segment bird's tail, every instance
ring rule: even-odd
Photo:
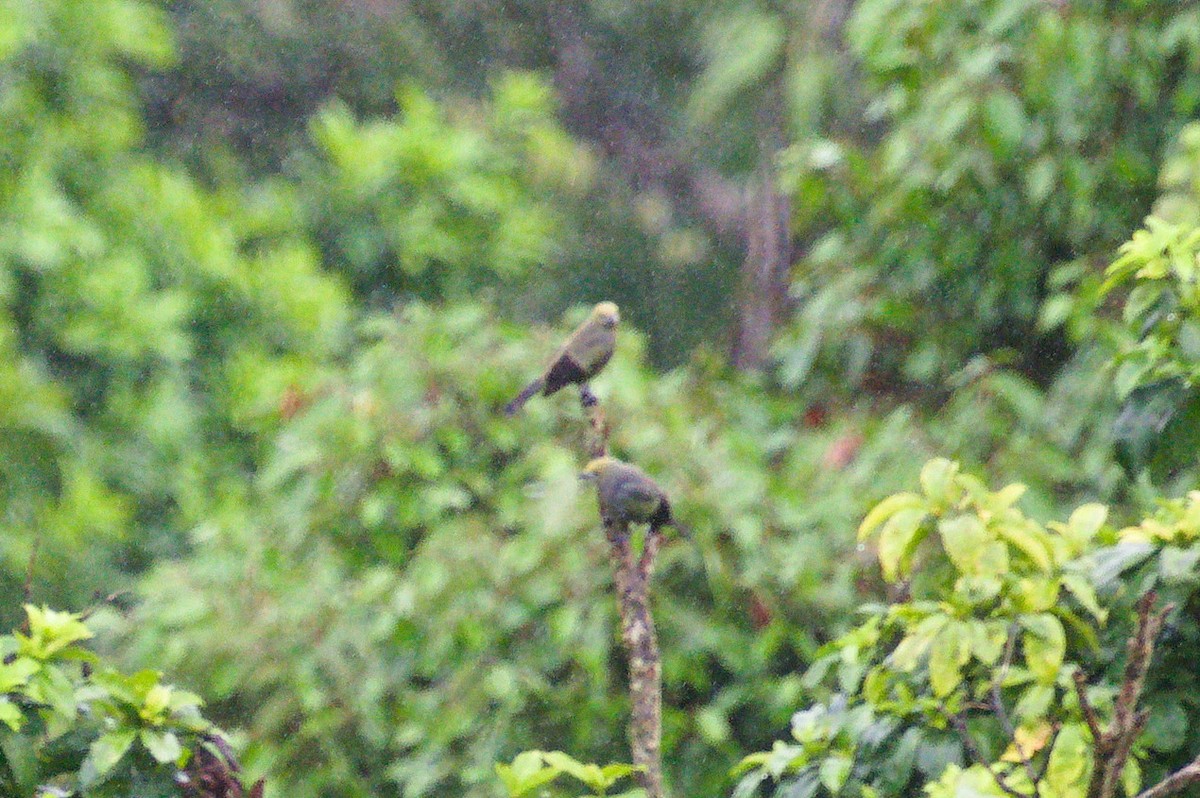
[[[543,388],[544,381],[541,377],[533,381],[522,390],[514,399],[504,406],[503,410],[506,416],[512,416],[516,414],[530,398]]]

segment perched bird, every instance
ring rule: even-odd
[[[616,303],[605,301],[595,305],[589,316],[570,336],[556,354],[543,375],[532,382],[515,398],[504,407],[505,414],[511,416],[521,409],[526,402],[539,391],[547,397],[569,384],[584,384],[597,374],[609,361],[615,348],[619,312]]]
[[[596,482],[601,517],[607,521],[621,523],[648,523],[652,534],[665,526],[673,527],[685,537],[689,537],[687,531],[673,517],[669,501],[661,487],[641,469],[611,457],[600,457],[589,462],[580,476],[581,479]]]

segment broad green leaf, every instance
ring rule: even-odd
[[[922,657],[931,645],[935,637],[950,620],[944,615],[936,615],[924,619],[913,628],[897,646],[888,658],[894,667],[902,671],[911,671],[916,667]]]
[[[89,746],[89,752],[80,770],[80,780],[86,786],[102,781],[129,749],[137,736],[137,730],[125,728],[108,732],[102,735]]]
[[[764,79],[781,54],[786,38],[784,23],[777,15],[760,12],[749,5],[735,12],[724,14],[706,29],[708,62],[697,81],[690,100],[690,113],[695,120],[706,123],[716,118],[730,100]]]
[[[1114,584],[1125,572],[1147,560],[1154,551],[1154,546],[1144,542],[1122,542],[1115,545],[1096,550],[1083,559],[1090,567],[1093,582],[1100,588],[1106,588]]]
[[[20,731],[23,722],[23,717],[19,708],[6,696],[0,695],[0,722],[8,726],[13,732]]]
[[[933,641],[930,651],[929,666],[930,682],[935,696],[944,697],[954,691],[961,682],[961,669],[970,658],[971,642],[968,632],[961,623],[952,622],[945,625]]]
[[[1151,701],[1147,707],[1149,712],[1142,741],[1151,749],[1161,752],[1169,752],[1178,751],[1184,744],[1190,724],[1188,717],[1182,705],[1176,700],[1159,700]]]
[[[920,533],[925,520],[928,515],[924,509],[908,508],[897,511],[884,523],[878,543],[879,551],[878,555],[885,579],[892,582],[905,570],[907,561],[913,550],[923,537]]]
[[[517,798],[555,779],[560,773],[558,768],[545,766],[543,758],[543,753],[539,751],[526,751],[517,755],[510,766],[498,762],[494,767],[508,791],[510,798]]]
[[[0,663],[0,693],[10,692],[15,688],[26,683],[30,677],[40,669],[41,665],[36,661],[27,657],[19,657],[8,664]]]
[[[1083,795],[1091,767],[1091,751],[1084,728],[1079,724],[1073,723],[1066,725],[1061,729],[1049,759],[1046,775],[1046,781],[1056,794],[1065,798],[1072,798]]]
[[[1164,583],[1169,584],[1177,584],[1197,581],[1198,576],[1196,564],[1200,562],[1200,546],[1185,548],[1169,545],[1162,549],[1159,556],[1159,571]]]
[[[1048,685],[1054,683],[1062,666],[1066,644],[1064,630],[1058,618],[1048,613],[1040,614],[1021,618],[1021,625],[1027,630],[1023,637],[1024,652],[1026,664],[1029,669],[1040,682]]]
[[[606,788],[611,782],[606,782],[603,772],[599,766],[591,763],[582,763],[561,751],[553,751],[542,754],[548,765],[552,766],[582,782],[595,791],[600,791]]]
[[[925,508],[926,502],[922,497],[910,492],[905,492],[892,495],[884,499],[869,511],[862,521],[858,530],[858,540],[862,541],[868,537],[882,524],[900,510]]]
[[[1107,617],[1107,610],[1099,605],[1095,590],[1090,581],[1080,574],[1072,573],[1066,573],[1061,578],[1062,584],[1075,598],[1083,608],[1087,610],[1095,619],[1103,623]]]
[[[960,573],[967,574],[975,574],[980,572],[981,561],[990,537],[984,523],[974,515],[959,515],[938,521],[938,531],[944,548],[948,556]]]
[[[1098,503],[1089,503],[1075,509],[1068,520],[1067,525],[1070,536],[1082,546],[1091,542],[1107,520],[1108,508]]]
[[[1133,798],[1141,792],[1142,776],[1140,766],[1135,757],[1129,757],[1121,774],[1122,787],[1127,798]]]
[[[1027,128],[1027,118],[1020,100],[1012,92],[1002,89],[998,89],[987,94],[983,102],[983,123],[986,134],[995,147],[1004,154],[1009,152],[1021,142]]]
[[[629,776],[642,769],[631,764],[625,763],[612,763],[601,767],[602,774],[607,784],[612,784],[617,780],[624,777]]]
[[[1013,546],[1032,562],[1036,567],[1044,571],[1049,571],[1053,565],[1052,553],[1049,543],[1045,538],[1045,534],[1033,522],[1019,524],[1013,523],[1002,523],[997,526],[997,531],[1003,539]]]
[[[970,643],[971,652],[974,657],[987,665],[995,663],[1002,653],[1007,637],[1007,632],[1003,623],[991,623],[976,619],[964,624]]]
[[[832,794],[837,794],[845,783],[853,765],[853,759],[847,754],[832,754],[824,759],[819,766],[819,780]]]
[[[1017,580],[1016,589],[1016,597],[1019,609],[1023,612],[1030,613],[1038,613],[1047,611],[1055,606],[1060,592],[1060,580],[1040,575],[1035,577],[1025,577]]]
[[[142,744],[156,761],[163,764],[169,764],[177,762],[183,753],[183,748],[175,733],[167,730],[142,729],[139,734]]]
[[[953,481],[959,470],[958,463],[942,458],[936,458],[926,463],[920,474],[920,483],[925,496],[932,501],[944,504],[951,502],[951,492]]]

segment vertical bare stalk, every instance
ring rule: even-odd
[[[660,536],[656,533],[647,535],[640,557],[632,550],[628,525],[605,521],[605,533],[609,543],[622,630],[622,639],[628,659],[631,706],[630,739],[633,765],[642,768],[637,777],[649,798],[664,798],[661,753],[661,661],[649,600],[649,586]]]
[[[650,604],[650,584],[661,535],[648,533],[639,556],[630,543],[629,525],[603,519],[614,575],[614,584],[621,623],[621,637],[628,663],[631,706],[630,737],[632,763],[639,768],[637,779],[649,798],[665,798],[662,775],[661,736],[661,659]],[[591,391],[585,388],[580,391],[581,404],[589,421],[589,433],[586,447],[590,457],[601,457],[607,453],[608,425],[603,411]]]

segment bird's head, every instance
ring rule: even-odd
[[[615,328],[619,322],[620,318],[618,306],[614,303],[610,301],[604,301],[595,305],[592,311],[592,317],[600,322],[602,326],[608,329]]]
[[[611,457],[604,456],[591,460],[584,468],[579,477],[580,480],[589,482],[597,480],[600,476],[614,461]]]

